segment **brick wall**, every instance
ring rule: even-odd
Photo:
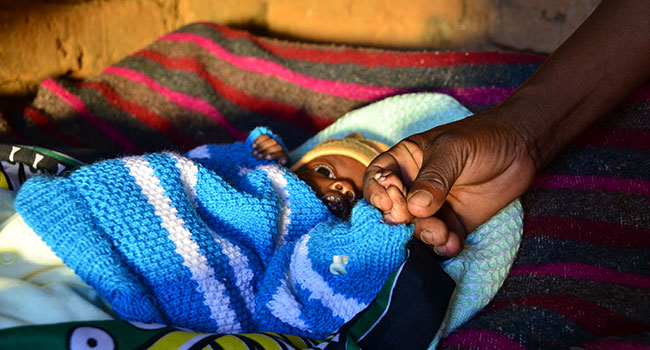
[[[251,29],[267,35],[316,42],[329,42],[380,47],[423,48],[446,50],[508,50],[549,53],[585,19],[599,0],[326,0],[188,0],[62,0],[56,1],[34,0],[0,0],[0,97],[16,97],[31,94],[39,82],[46,77],[66,75],[81,78],[96,73],[163,34],[190,22],[204,20]]]

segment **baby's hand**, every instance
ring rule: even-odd
[[[378,184],[382,186],[388,195],[392,205],[389,209],[383,211],[383,217],[385,222],[391,224],[411,223],[414,218],[408,211],[406,196],[407,191],[400,178],[389,170],[384,170],[375,174],[374,179]],[[381,210],[375,203],[370,203]]]
[[[257,159],[261,159],[272,160],[277,162],[282,165],[286,166],[288,163],[288,156],[280,144],[273,138],[268,135],[264,134],[256,138],[252,145],[253,149],[252,153]]]

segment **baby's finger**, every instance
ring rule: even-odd
[[[380,184],[375,180],[371,178],[367,181],[364,181],[364,197],[369,203],[377,208],[382,212],[386,212],[390,211],[392,206],[392,202],[389,197],[385,187]]]
[[[256,144],[258,144],[258,146],[257,148],[261,150],[265,150],[275,146],[275,145],[279,146],[278,142],[274,139],[270,137],[269,137],[266,139],[262,140]]]
[[[393,186],[400,190],[404,197],[406,196],[407,190],[402,181],[400,177],[388,170],[381,172],[374,175],[377,182],[386,188]]]
[[[259,148],[259,145],[265,141],[272,138],[270,136],[266,134],[263,134],[259,136],[253,141],[252,146],[255,149]]]
[[[287,165],[288,163],[288,158],[286,153],[280,148],[280,150],[272,153],[267,153],[265,159],[270,160],[276,161],[282,165]]]
[[[272,144],[270,144],[262,146],[263,147],[258,150],[266,154],[270,154],[279,152],[283,152],[283,150],[282,146],[276,143]]]
[[[409,213],[405,196],[403,191],[396,186],[390,185],[386,190],[388,195],[392,202],[392,206],[389,212],[385,212],[383,216],[385,221],[390,224],[410,223],[414,217]]]

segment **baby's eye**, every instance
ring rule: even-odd
[[[313,170],[331,179],[335,179],[335,177],[331,170],[328,167],[324,166],[316,166]]]

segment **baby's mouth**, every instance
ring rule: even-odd
[[[338,193],[334,192],[328,192],[323,195],[321,199],[323,202],[334,215],[340,218],[345,219],[349,216],[351,204],[348,199],[344,197]]]

